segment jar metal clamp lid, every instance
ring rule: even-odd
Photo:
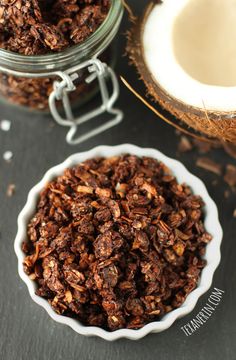
[[[66,72],[57,74],[61,76],[62,80],[61,82],[54,82],[54,91],[50,94],[49,103],[50,110],[53,117],[57,123],[63,126],[68,126],[71,128],[67,134],[66,140],[70,144],[78,144],[120,123],[123,118],[123,111],[114,108],[114,104],[119,96],[119,85],[115,74],[111,67],[97,59],[91,59],[81,64],[77,67]],[[86,80],[87,83],[98,79],[99,86],[102,100],[102,104],[96,108],[77,118],[74,118],[69,99],[68,92],[76,90],[73,81],[77,79],[78,75],[76,71],[79,71],[85,68],[89,70],[90,75]],[[105,124],[99,126],[76,138],[75,135],[77,131],[77,127],[82,124],[106,112],[112,115],[112,119],[108,120]],[[62,100],[63,105],[67,119],[63,119],[57,110],[56,104],[56,100]],[[107,79],[110,79],[112,84],[112,93],[109,94],[107,83]]]
[[[53,90],[49,96],[49,109],[55,121],[60,125],[70,128],[66,137],[66,141],[72,145],[78,144],[116,125],[122,121],[123,117],[123,112],[113,107],[119,95],[119,86],[117,78],[112,68],[98,58],[110,44],[118,31],[123,14],[123,6],[121,0],[111,0],[111,8],[103,24],[99,27],[97,31],[81,44],[72,47],[61,53],[35,56],[24,56],[0,49],[0,72],[17,77],[37,79],[42,78],[48,78],[57,79],[53,85]],[[77,89],[74,82],[79,78],[79,73],[83,71],[87,71],[88,75],[85,81],[88,85],[97,80],[101,96],[102,101],[101,105],[78,117],[74,116],[69,98],[69,94]],[[79,126],[84,123],[95,118],[105,113],[109,114],[112,118],[101,125],[96,127],[84,134],[76,136],[77,131]],[[66,118],[62,117],[58,110],[57,105],[57,100],[61,100]],[[108,86],[108,81],[112,84],[110,92]]]

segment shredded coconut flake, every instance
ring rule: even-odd
[[[3,158],[5,161],[10,162],[13,156],[13,155],[12,151],[6,151],[5,153],[4,151]]]
[[[11,126],[11,121],[7,120],[1,120],[0,123],[0,128],[1,130],[6,132],[10,130]]]

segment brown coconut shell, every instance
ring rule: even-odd
[[[148,94],[166,110],[177,118],[177,119],[186,124],[193,129],[208,137],[217,139],[221,142],[224,141],[236,144],[236,113],[228,112],[216,112],[194,107],[184,103],[167,93],[154,79],[145,62],[143,44],[142,40],[145,24],[150,13],[157,4],[157,1],[150,3],[145,10],[143,16],[134,22],[131,30],[128,34],[127,51],[129,58],[136,68],[147,89]]]

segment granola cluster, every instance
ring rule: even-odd
[[[91,159],[65,171],[63,175],[51,182],[41,193],[35,216],[31,220],[28,227],[28,240],[22,246],[25,253],[24,270],[38,285],[37,294],[47,299],[56,312],[77,319],[86,325],[98,326],[111,331],[122,328],[137,329],[152,321],[158,320],[165,314],[181,305],[187,296],[197,285],[201,271],[205,264],[203,258],[206,244],[211,240],[211,236],[205,231],[203,223],[203,201],[199,196],[193,195],[189,187],[184,184],[180,185],[167,167],[154,159],[146,157],[141,158],[131,155],[124,155],[119,157]]]
[[[26,55],[39,55],[51,52],[57,52],[63,50],[68,47],[82,42],[97,30],[106,17],[110,7],[110,0],[0,0],[0,47],[4,49]]]

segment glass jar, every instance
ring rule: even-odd
[[[71,144],[77,144],[115,125],[122,120],[123,115],[121,111],[113,108],[114,104],[117,99],[119,92],[118,82],[113,70],[107,63],[111,63],[112,59],[111,43],[118,31],[123,13],[123,9],[122,0],[111,0],[111,7],[106,18],[99,28],[88,38],[80,44],[71,47],[61,52],[51,54],[28,56],[0,49],[0,96],[13,104],[26,107],[32,110],[43,111],[49,108],[54,119],[61,125],[70,127],[67,137],[67,141]],[[77,118],[73,117],[72,103],[80,103],[90,99],[95,92],[97,84],[100,90],[102,101],[102,105]],[[106,111],[113,116],[111,120],[76,139],[74,137],[78,126],[86,121],[90,120]],[[112,92],[109,93],[107,81],[110,80],[112,84]],[[60,107],[64,109],[65,118],[62,117]]]

